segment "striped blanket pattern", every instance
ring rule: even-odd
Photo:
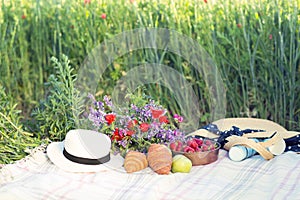
[[[300,199],[300,155],[293,152],[287,152],[269,161],[264,160],[261,156],[257,155],[241,162],[234,162],[229,159],[226,150],[220,150],[219,154],[219,158],[216,162],[203,166],[194,166],[189,174],[177,173],[166,175],[159,175],[152,172],[149,168],[140,173],[127,174],[125,171],[114,171],[110,169],[101,172],[93,173],[69,173],[61,170],[51,163],[45,152],[45,147],[39,147],[27,157],[13,164],[5,165],[1,166],[0,173],[0,199],[50,200],[61,199],[69,200],[80,199],[137,199],[150,200],[161,199],[173,200],[184,199],[189,200],[212,199],[216,200],[233,199]]]

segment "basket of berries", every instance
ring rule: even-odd
[[[218,156],[219,150],[221,146],[218,142],[208,138],[193,136],[195,137],[190,137],[185,140],[187,141],[176,141],[170,144],[170,146],[169,146],[172,151],[173,156],[180,154],[185,156],[191,160],[193,166],[210,164],[218,159]]]

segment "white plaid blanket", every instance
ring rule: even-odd
[[[157,175],[150,170],[146,173],[128,174],[111,170],[94,173],[68,173],[61,170],[51,163],[44,151],[45,147],[40,147],[33,152],[28,157],[13,164],[1,166],[0,172],[0,199],[34,200],[67,199],[65,200],[81,199],[99,199],[103,200],[108,199],[137,199],[150,200],[161,199],[173,200],[183,199],[187,200],[194,199],[215,199],[213,200],[235,199],[300,199],[300,155],[293,152],[287,152],[269,161],[267,161],[258,155],[241,162],[234,162],[229,159],[226,151],[220,149],[219,158],[216,162],[208,165],[193,167],[189,174],[180,173],[165,175]]]

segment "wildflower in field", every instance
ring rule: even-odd
[[[239,22],[237,25],[238,28],[241,28],[242,26]]]
[[[101,16],[102,19],[106,19],[106,17],[107,17],[105,13],[102,13]]]
[[[207,3],[207,0],[204,0],[204,3]]]
[[[84,5],[90,4],[91,2],[91,0],[84,0]]]
[[[272,40],[273,37],[271,33],[269,36],[270,41],[271,40]]]
[[[22,19],[26,19],[26,15],[24,13],[21,17]]]

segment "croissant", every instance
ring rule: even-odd
[[[149,147],[148,151],[147,158],[150,168],[154,171],[159,174],[169,174],[171,169],[172,163],[172,154],[169,148],[162,144],[151,144]]]
[[[131,173],[139,171],[145,169],[147,166],[148,168],[148,162],[145,154],[140,152],[135,151],[131,151],[126,154],[124,162],[124,167],[127,173]]]

